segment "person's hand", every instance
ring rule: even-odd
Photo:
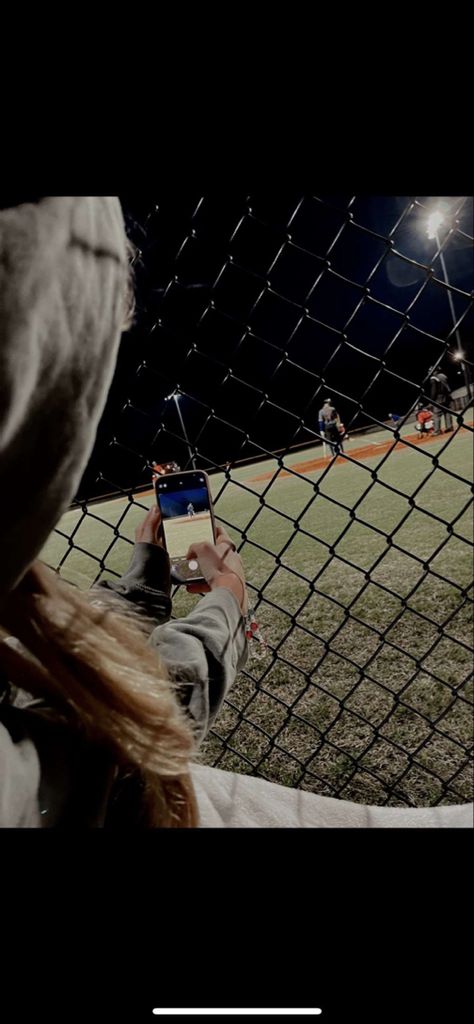
[[[154,544],[163,547],[161,531],[161,515],[158,506],[153,506],[149,511],[142,522],[138,525],[135,531],[135,543],[144,542]]]
[[[191,593],[203,593],[221,587],[229,590],[234,594],[244,617],[248,611],[248,597],[245,582],[244,569],[240,557],[235,550],[235,546],[223,527],[217,526],[216,531],[216,543],[203,542],[191,545],[187,553],[187,559],[196,559],[206,583],[190,583],[186,589]]]

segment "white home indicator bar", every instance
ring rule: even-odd
[[[161,1015],[185,1015],[189,1016],[214,1015],[252,1015],[273,1016],[271,1015],[306,1016],[317,1015],[322,1013],[321,1008],[224,1008],[220,1009],[216,1008],[154,1008],[152,1014]]]

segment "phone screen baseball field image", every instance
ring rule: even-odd
[[[157,500],[161,515],[165,545],[170,557],[173,578],[176,582],[187,583],[203,579],[197,560],[185,557],[191,545],[206,541],[212,543],[215,536],[214,522],[208,478],[204,472],[186,471],[181,473],[171,474],[157,480],[155,484]]]

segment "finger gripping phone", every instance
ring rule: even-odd
[[[158,506],[160,510],[164,543],[170,558],[172,579],[176,584],[187,584],[204,581],[197,559],[187,559],[187,553],[190,546],[205,541],[215,543],[215,522],[208,476],[205,472],[192,470],[168,474],[158,477],[155,482],[155,489]]]

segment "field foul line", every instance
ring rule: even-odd
[[[373,442],[369,445],[348,451],[350,458],[356,461],[365,460],[390,449],[398,451],[414,451],[406,442],[420,447],[432,443],[439,443],[444,439],[444,435],[427,436],[422,441],[418,433],[411,435],[405,435],[402,441]],[[291,466],[291,470],[280,470],[277,475],[279,479],[292,476],[295,472],[303,475],[326,467],[334,456],[310,460],[300,463],[296,463]],[[275,476],[275,471],[270,471],[247,480],[248,483],[258,482],[268,480]],[[337,456],[334,461],[339,465],[346,465],[351,463],[343,456]],[[461,427],[457,434],[467,436],[467,431]]]

